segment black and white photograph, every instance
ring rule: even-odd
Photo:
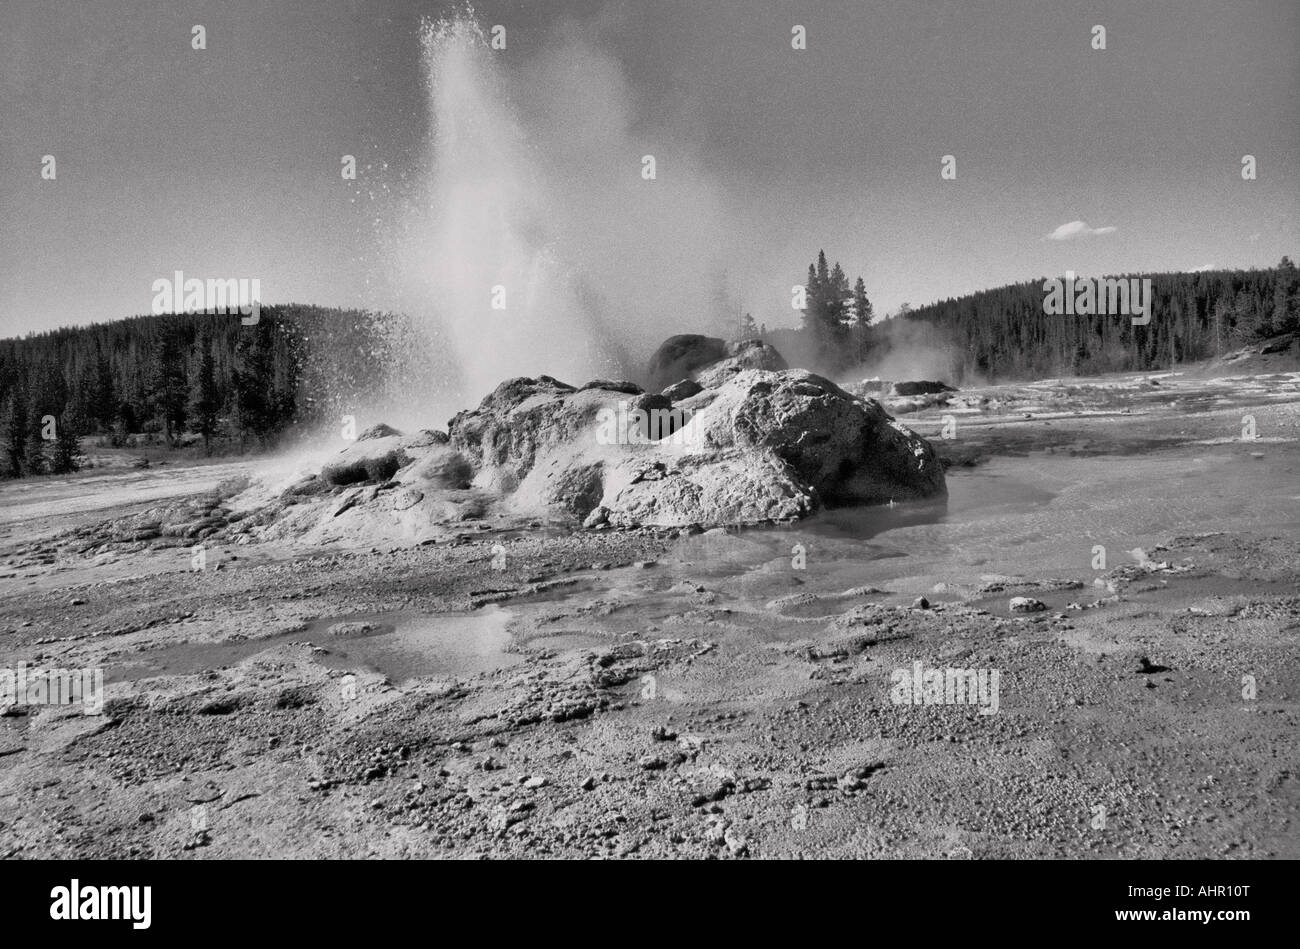
[[[1220,903],[1215,865],[1300,859],[1300,3],[1287,0],[194,0],[4,0],[0,13],[0,855],[8,861],[131,862],[489,860],[982,862],[983,878],[1020,863],[1188,861],[1200,871],[1144,881],[1093,907],[1112,920],[1138,906],[1243,934],[1250,900]],[[67,874],[38,916],[148,921],[137,900],[115,905],[88,875]]]

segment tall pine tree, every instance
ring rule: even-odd
[[[189,413],[194,430],[203,437],[205,454],[211,455],[211,438],[216,433],[222,402],[217,385],[211,339],[205,335],[199,342],[197,370],[190,398]]]
[[[170,319],[162,326],[154,348],[151,366],[150,384],[156,416],[162,427],[165,440],[169,446],[174,446],[184,429],[189,392],[184,342],[184,331],[179,320]]]

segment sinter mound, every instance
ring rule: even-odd
[[[894,420],[878,402],[855,397],[821,376],[801,370],[747,368],[744,363],[781,357],[758,341],[728,348],[721,360],[696,369],[698,381],[680,380],[664,393],[646,392],[633,383],[599,380],[578,388],[547,376],[506,380],[476,408],[456,414],[445,433],[426,431],[410,436],[377,425],[322,468],[270,499],[253,488],[242,502],[256,508],[257,534],[321,541],[330,537],[419,540],[439,537],[466,521],[493,520],[499,525],[537,521],[593,527],[702,527],[780,522],[803,517],[825,505],[869,504],[942,495],[946,490],[942,468],[928,442]]]

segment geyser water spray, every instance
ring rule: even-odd
[[[421,38],[430,127],[425,181],[417,195],[405,253],[403,285],[417,330],[449,351],[439,389],[437,410],[448,411],[474,404],[505,378],[548,374],[575,384],[622,370],[617,349],[588,310],[591,305],[581,277],[567,261],[552,223],[558,211],[522,124],[512,107],[489,40],[470,10],[453,17],[424,23]]]

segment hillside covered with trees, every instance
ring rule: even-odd
[[[1048,315],[1044,307],[1044,277],[915,308],[905,306],[892,318],[873,322],[861,277],[851,290],[838,263],[828,270],[824,253],[809,267],[807,301],[798,338],[769,333],[778,349],[790,348],[787,358],[803,359],[834,375],[867,363],[882,364],[894,347],[941,349],[952,354],[952,383],[976,378],[987,381],[1158,369],[1215,356],[1270,337],[1300,331],[1300,270],[1286,257],[1273,269],[1123,275],[1151,280],[1150,322],[1134,326],[1128,317],[1114,314]]]
[[[301,305],[262,307],[259,323],[245,327],[238,317],[201,314],[146,316],[0,340],[0,477],[69,472],[80,466],[83,438],[94,437],[111,446],[202,444],[205,450],[226,453],[272,447],[293,427],[331,420],[383,389],[386,369],[409,353],[411,341],[399,316]],[[890,366],[891,354],[942,353],[951,383],[1151,370],[1210,357],[1274,336],[1300,331],[1300,272],[1287,257],[1276,268],[1137,275],[1151,278],[1150,323],[1136,326],[1122,315],[1046,315],[1043,278],[949,299],[876,320],[862,276],[851,283],[839,262],[830,265],[823,251],[807,270],[802,326],[795,330],[760,331],[748,313],[735,331],[742,336],[764,335],[794,364],[837,376],[869,366]]]
[[[208,450],[230,451],[269,447],[293,424],[316,422],[334,409],[329,400],[372,392],[382,376],[382,365],[391,346],[392,321],[376,314],[308,306],[262,307],[259,322],[245,326],[237,316],[201,314],[146,316],[0,340],[0,477],[69,472],[78,468],[82,437],[99,435],[115,447],[145,443],[173,446],[199,438]]]
[[[1285,256],[1278,267],[1264,270],[1224,270],[1189,273],[1133,274],[1151,279],[1151,319],[1147,325],[1133,325],[1128,318],[1109,314],[1045,316],[1043,280],[1004,287],[917,308],[904,318],[913,324],[932,327],[964,354],[963,371],[989,380],[1157,369],[1209,358],[1270,337],[1300,331],[1300,270]]]

